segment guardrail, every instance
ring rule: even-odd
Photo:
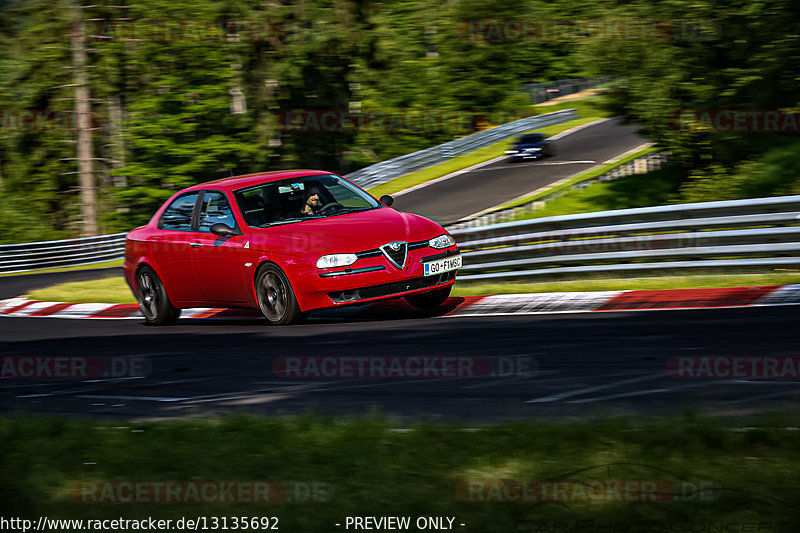
[[[631,273],[745,267],[800,267],[800,196],[792,196],[660,206],[540,218],[451,231],[463,253],[464,265],[459,273],[459,281],[495,281],[538,280],[550,277],[571,277],[601,273]],[[0,273],[22,272],[40,269],[82,265],[119,259],[124,256],[125,232],[95,237],[19,244],[0,245]]]
[[[488,225],[511,221],[526,213],[543,208],[547,202],[562,195],[571,190],[579,190],[595,183],[613,181],[620,178],[636,174],[645,174],[651,171],[659,169],[671,158],[671,152],[663,151],[652,152],[612,168],[602,174],[581,180],[566,186],[560,186],[560,182],[550,185],[539,190],[543,193],[530,200],[515,206],[490,212],[449,225],[447,229],[451,230]],[[561,181],[567,181],[572,178],[566,178]]]
[[[521,91],[527,93],[535,104],[539,104],[555,98],[573,94],[588,89],[594,88],[612,81],[613,77],[605,77],[597,79],[580,78],[561,80],[550,82],[535,83],[523,85]]]
[[[388,160],[377,163],[344,176],[365,189],[379,185],[401,176],[448,160],[454,157],[501,141],[509,137],[535,129],[571,120],[578,118],[574,109],[568,109],[551,113],[533,116],[510,122],[436,146]]]
[[[800,196],[778,197],[672,205],[539,218],[472,228],[455,229],[451,231],[463,252],[464,264],[457,277],[461,281],[517,281],[571,278],[596,274],[636,274],[649,271],[670,271],[728,268],[800,267]]]
[[[126,232],[93,237],[17,244],[0,245],[0,273],[13,273],[44,269],[83,265],[104,262],[124,258],[125,237]]]

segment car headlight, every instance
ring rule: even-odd
[[[428,241],[429,246],[436,249],[440,249],[447,248],[456,244],[454,239],[448,234],[438,236]]]
[[[533,148],[528,148],[524,150],[526,151],[540,151],[543,149],[540,147],[535,147]]]
[[[515,154],[519,152],[518,150],[506,150],[505,153],[508,154]]]
[[[350,265],[356,262],[358,258],[356,254],[329,254],[331,255],[326,255],[319,258],[316,264],[316,268],[323,269],[341,267]]]

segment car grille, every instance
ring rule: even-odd
[[[408,243],[406,242],[400,242],[396,251],[388,244],[381,247],[381,249],[386,256],[400,269],[404,268],[406,262]]]
[[[453,280],[455,276],[455,271],[451,271],[434,276],[421,277],[408,280],[377,285],[344,291],[336,291],[328,293],[329,297],[336,303],[354,302],[360,300],[389,296],[406,292],[435,286]]]
[[[371,257],[378,257],[383,255],[380,249],[376,247],[376,249],[362,251],[355,254],[359,259]],[[408,243],[408,251],[411,251],[427,247],[428,245],[428,240],[420,241]]]

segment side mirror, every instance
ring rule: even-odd
[[[223,223],[215,223],[210,227],[210,231],[214,234],[218,236],[225,237],[229,237],[234,236],[238,234],[236,230],[227,225]]]
[[[379,200],[383,203],[388,206],[392,205],[394,200],[392,196],[388,195],[382,195]]]

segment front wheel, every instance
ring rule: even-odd
[[[256,294],[260,311],[271,325],[288,325],[300,322],[303,318],[303,314],[300,309],[290,284],[287,278],[280,268],[272,264],[266,264],[259,271],[255,279]]]
[[[148,266],[142,266],[137,273],[137,291],[136,298],[139,304],[140,309],[147,323],[151,325],[169,325],[175,323],[180,316],[180,310],[175,308],[169,300],[163,284],[158,277],[153,269]]]
[[[430,292],[419,294],[410,295],[405,297],[409,304],[419,309],[431,309],[439,306],[447,300],[451,291],[451,287],[445,288]]]

